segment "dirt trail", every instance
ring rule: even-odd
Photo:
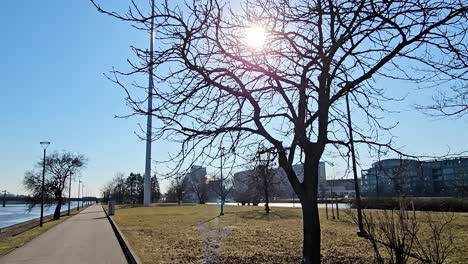
[[[224,227],[220,224],[218,216],[212,220],[207,222],[203,222],[198,225],[200,236],[202,241],[203,263],[206,264],[212,264],[219,263],[219,254],[220,248],[222,244],[222,240],[229,235],[232,231],[232,227]]]

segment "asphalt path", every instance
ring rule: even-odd
[[[52,228],[36,238],[6,255],[0,258],[0,263],[16,264],[23,263],[45,264],[72,263],[90,263],[94,264],[99,263],[110,263],[115,264],[128,263],[109,222],[101,206],[99,205],[94,205],[87,208],[71,218]]]

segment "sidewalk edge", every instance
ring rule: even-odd
[[[128,262],[128,263],[135,264],[140,264],[142,263],[128,242],[123,234],[113,220],[111,216],[108,215],[108,213],[102,204],[101,205],[106,215],[107,219],[108,219],[115,234],[121,247]]]

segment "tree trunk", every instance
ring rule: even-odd
[[[302,188],[298,194],[302,205],[303,221],[303,251],[302,264],[319,264],[321,260],[320,254],[321,240],[321,234],[319,217],[317,196],[318,190],[318,173],[319,161],[316,156],[312,155],[306,153],[304,164],[304,180],[301,186]]]
[[[220,210],[221,208],[220,215],[224,215],[224,198],[221,198],[221,206]]]
[[[55,209],[53,219],[55,220],[59,220],[60,218],[61,213],[62,199],[60,196],[57,200],[57,204]]]
[[[268,187],[267,185],[264,191],[265,191],[265,208],[266,214],[269,214],[270,210],[269,203],[269,194]]]
[[[269,176],[268,173],[270,173],[266,170],[269,168],[265,168],[263,176],[264,193],[265,197],[265,208],[266,214],[269,214],[270,210],[269,203],[269,183],[267,177]]]
[[[319,217],[317,204],[317,200],[315,199],[305,197],[300,199],[301,201],[303,217],[303,253],[302,264],[316,264],[320,263],[320,257],[321,235]]]

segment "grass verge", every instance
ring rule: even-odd
[[[0,239],[0,256],[5,255],[11,251],[21,246],[55,226],[61,223],[72,216],[63,216],[58,220],[45,222],[42,227],[35,227],[19,234],[15,236],[8,237]]]
[[[302,243],[302,223],[301,210],[292,208],[274,208],[268,217],[260,207],[247,207],[227,206],[223,217],[218,217],[219,207],[212,205],[173,205],[162,204],[151,207],[119,208],[113,218],[143,263],[300,263]],[[356,227],[351,221],[350,217],[340,210],[340,220],[325,220],[325,210],[321,210],[322,246],[323,263],[372,263],[373,253],[371,246],[365,239],[356,236]],[[468,253],[468,213],[457,213],[454,225],[458,231],[458,243],[465,246],[451,258],[449,263],[463,263]]]

